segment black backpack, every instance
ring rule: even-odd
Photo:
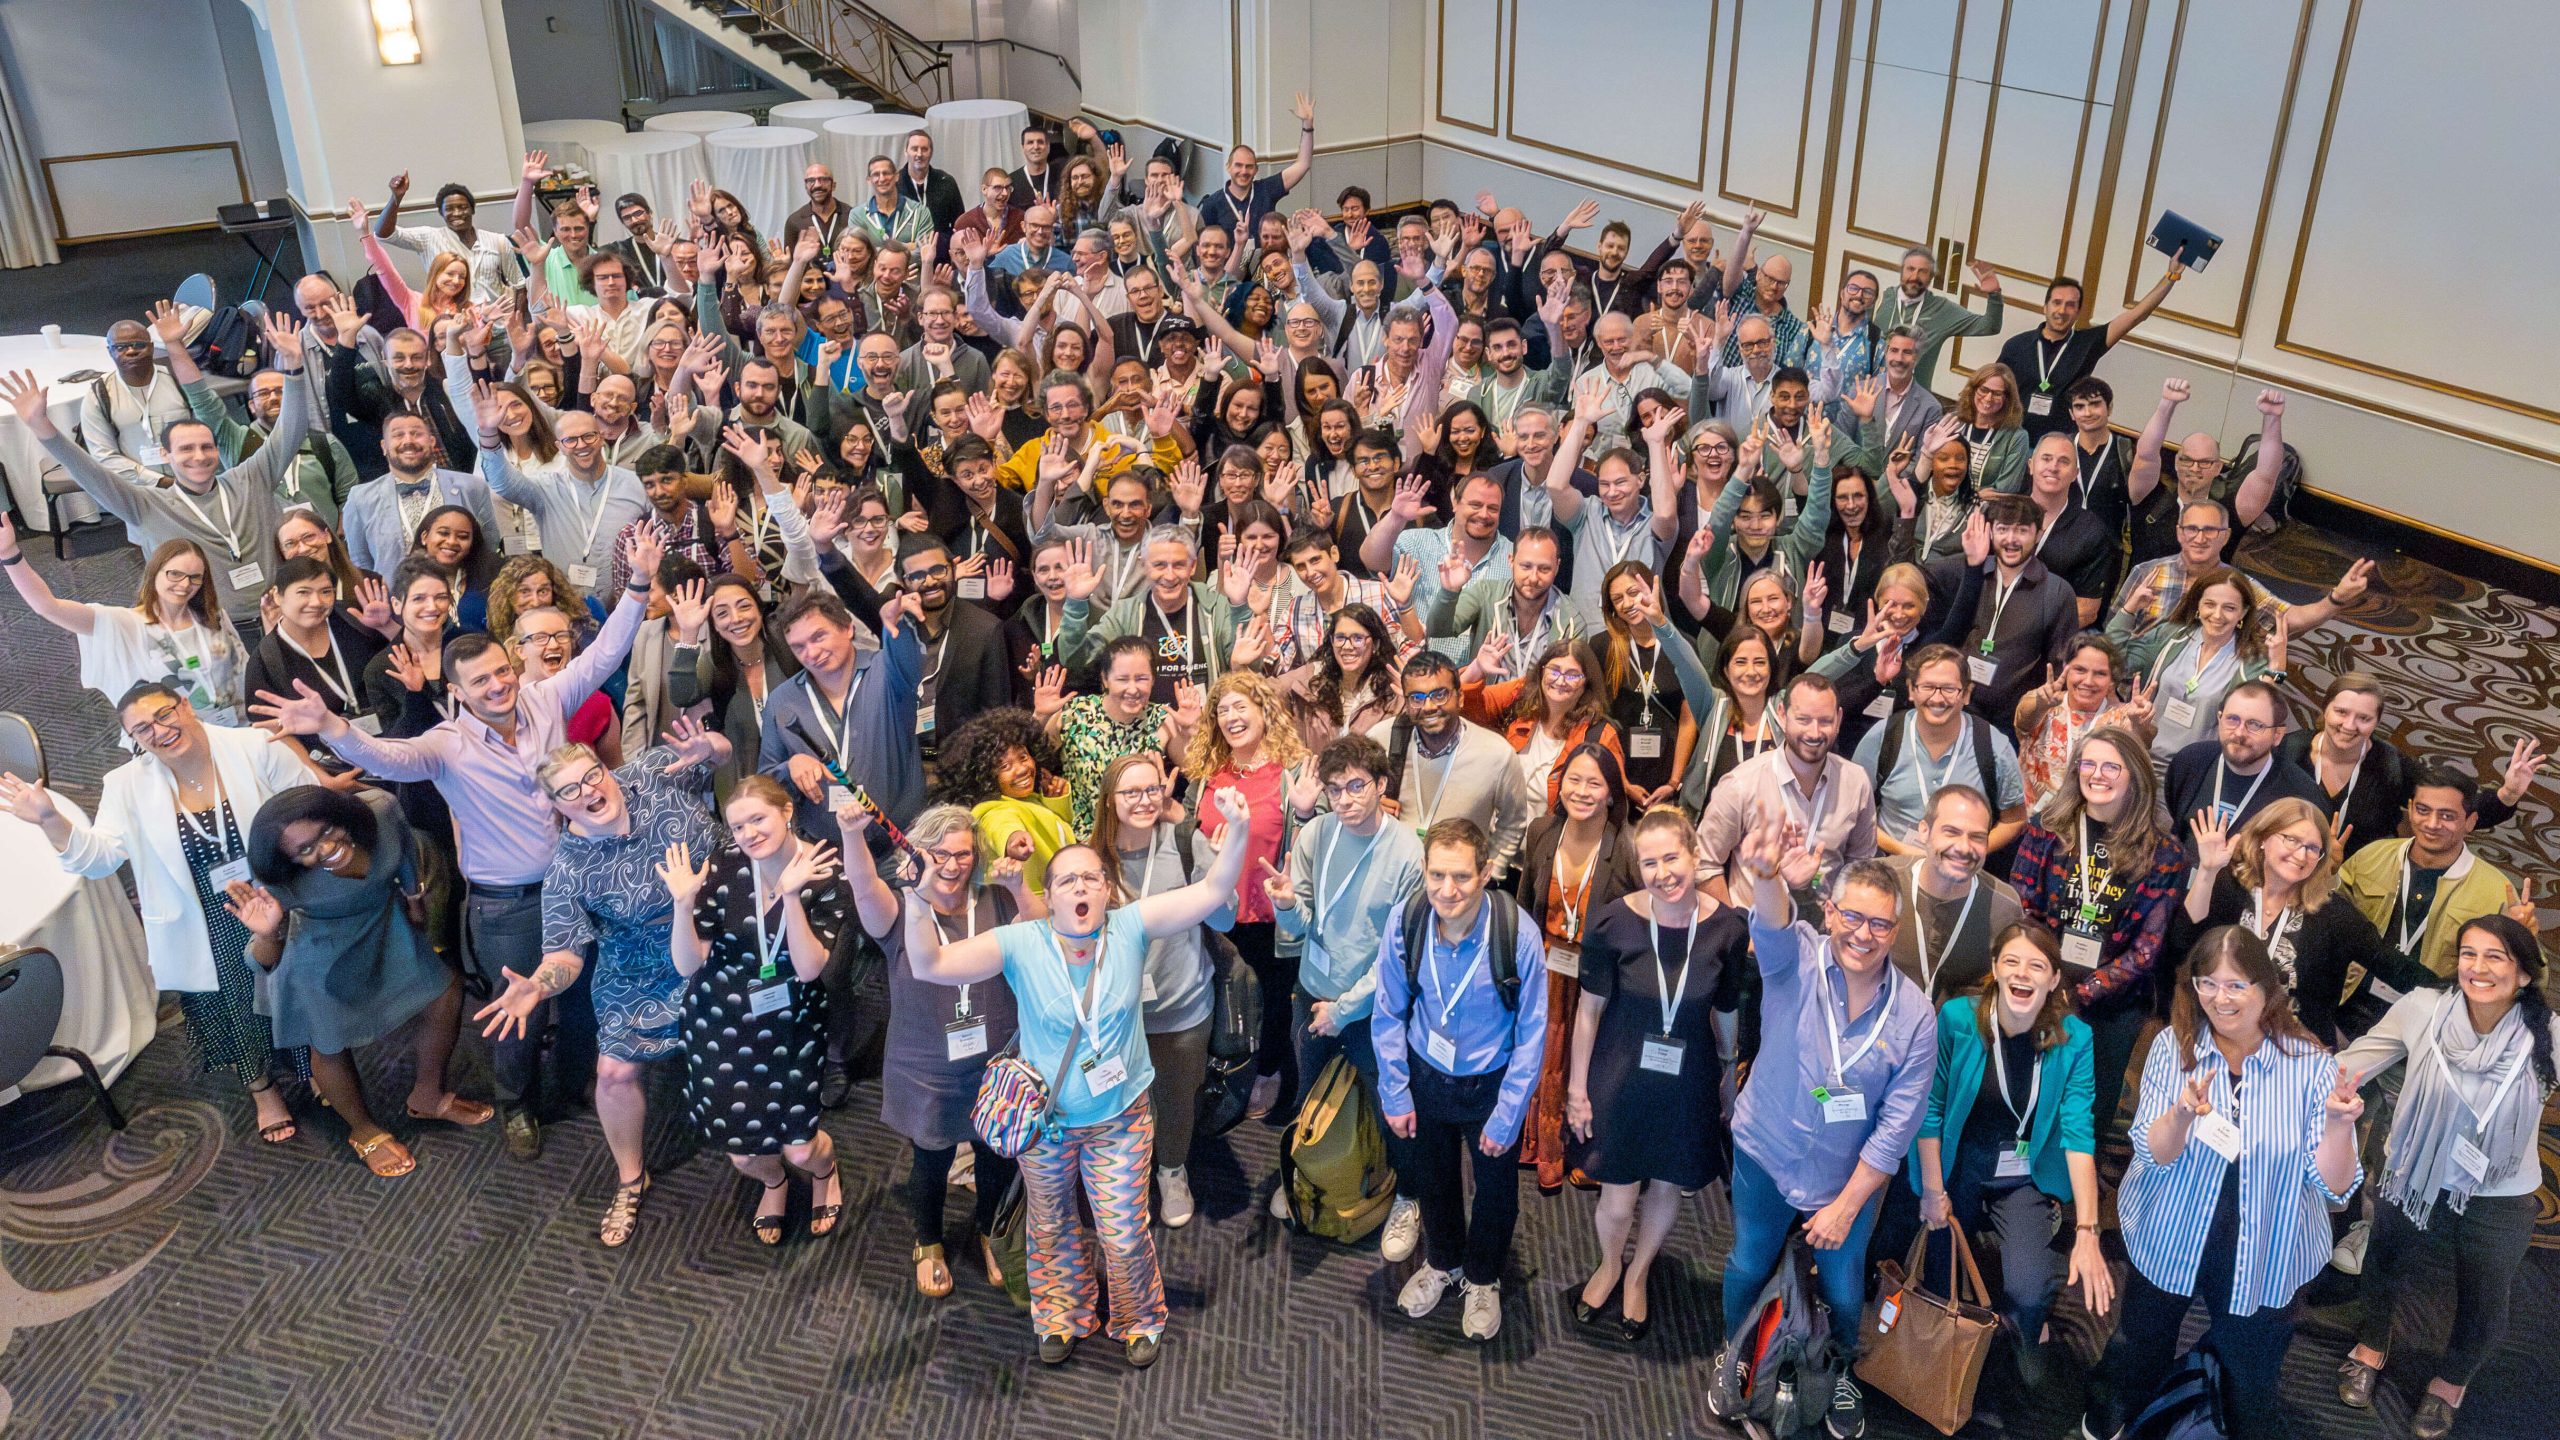
[[[1990,723],[1980,715],[1967,711],[1965,715],[1977,761],[1980,787],[1996,816],[2000,808],[1998,776]],[[1885,722],[1875,774],[1875,784],[1878,789],[1895,772],[1905,734],[1914,722],[1903,715]],[[1924,809],[1930,797],[1924,793],[1922,800]]]
[[[1802,1236],[1790,1236],[1778,1266],[1759,1292],[1742,1327],[1728,1338],[1723,1368],[1711,1377],[1710,1411],[1723,1419],[1757,1421],[1758,1431],[1780,1440],[1822,1436],[1835,1381],[1845,1365],[1832,1338],[1828,1308],[1812,1270],[1812,1253]]]
[[[1509,897],[1487,889],[1481,902],[1492,908],[1488,938],[1490,974],[1506,1011],[1517,1012],[1521,986],[1517,968],[1516,946],[1520,915],[1517,905]],[[1406,901],[1401,920],[1404,969],[1408,995],[1418,995],[1420,958],[1433,915],[1427,896],[1418,891]]]
[[[1263,1000],[1259,976],[1243,958],[1228,935],[1205,924],[1198,927],[1199,941],[1210,965],[1213,1006],[1209,1035],[1207,1073],[1199,1095],[1198,1132],[1212,1137],[1229,1132],[1245,1118],[1254,1084]],[[1190,849],[1197,823],[1187,819],[1175,828],[1175,850],[1186,885],[1197,879]]]
[[[2247,526],[2248,532],[2261,534],[2272,533],[2288,522],[2291,504],[2301,488],[2303,467],[2300,455],[2293,445],[2285,443],[2276,485],[2262,514]],[[2255,469],[2262,441],[2262,434],[2253,434],[2244,440],[2226,464],[2222,474],[2211,487],[2211,495],[2228,509],[2242,481]]]
[[[206,376],[244,379],[270,363],[265,340],[256,321],[263,307],[256,309],[242,305],[228,305],[217,311],[190,347],[191,356]]]

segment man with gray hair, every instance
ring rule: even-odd
[[[1985,309],[1978,314],[1932,287],[1936,265],[1930,250],[1912,246],[1902,257],[1897,288],[1877,301],[1873,311],[1877,328],[1885,332],[1904,326],[1915,332],[1918,348],[1916,375],[1924,391],[1932,380],[1939,353],[1948,340],[1960,337],[1998,335],[2005,311],[1998,272],[1978,259],[1970,265],[1976,288],[1987,298]]]
[[[1158,525],[1147,533],[1144,552],[1146,590],[1117,602],[1096,621],[1092,602],[1105,577],[1087,546],[1071,548],[1066,583],[1067,600],[1057,642],[1058,657],[1074,669],[1096,666],[1109,642],[1128,634],[1150,641],[1155,657],[1154,703],[1174,704],[1178,685],[1209,686],[1222,673],[1256,664],[1268,650],[1267,637],[1244,630],[1254,618],[1249,607],[1230,602],[1211,585],[1193,578],[1198,569],[1198,542],[1193,532],[1182,525]]]

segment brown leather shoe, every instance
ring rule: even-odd
[[[2380,1377],[2380,1371],[2349,1356],[2338,1368],[2337,1394],[2342,1403],[2355,1409],[2368,1410],[2373,1407],[2373,1394]]]
[[[2410,1431],[2415,1440],[2441,1440],[2455,1424],[2457,1408],[2430,1391],[2425,1396],[2412,1417]]]

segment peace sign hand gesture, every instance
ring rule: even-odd
[[[1297,904],[1297,894],[1290,876],[1284,871],[1275,867],[1268,859],[1256,861],[1263,874],[1261,886],[1275,909],[1283,911],[1294,910]]]

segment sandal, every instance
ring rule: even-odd
[[[273,1145],[283,1144],[295,1139],[298,1132],[296,1123],[292,1118],[286,1118],[262,1125],[257,1129],[260,1141]]]
[[[424,1121],[442,1121],[466,1127],[484,1124],[494,1116],[495,1112],[492,1106],[448,1093],[433,1111],[421,1110],[413,1104],[406,1107],[408,1115],[413,1119]]]
[[[812,1206],[807,1232],[813,1237],[823,1237],[833,1232],[843,1211],[842,1192],[839,1169],[833,1154],[824,1168],[799,1172],[812,1181]],[[835,1202],[822,1205],[816,1202],[817,1186],[822,1184],[834,1187],[837,1197]],[[785,1160],[786,1166],[792,1169],[799,1169]]]
[[[941,1298],[953,1293],[954,1283],[944,1258],[944,1248],[941,1244],[913,1246],[912,1256],[915,1266],[915,1282],[918,1292],[930,1298]]]
[[[414,1156],[388,1132],[382,1132],[369,1141],[349,1139],[349,1143],[372,1174],[381,1178],[397,1178],[411,1173],[415,1168]]]
[[[768,1215],[760,1212],[753,1217],[752,1226],[756,1238],[760,1244],[770,1247],[780,1244],[785,1226],[786,1212],[778,1212]],[[771,1183],[760,1182],[766,1196],[789,1185],[788,1175],[782,1179]]]
[[[606,1248],[618,1248],[627,1243],[636,1228],[641,1199],[650,1187],[650,1179],[645,1173],[638,1182],[618,1185],[602,1219],[599,1230],[599,1240]]]
[[[1005,1289],[1006,1280],[991,1239],[981,1236],[979,1243],[987,1280],[992,1288]]]

